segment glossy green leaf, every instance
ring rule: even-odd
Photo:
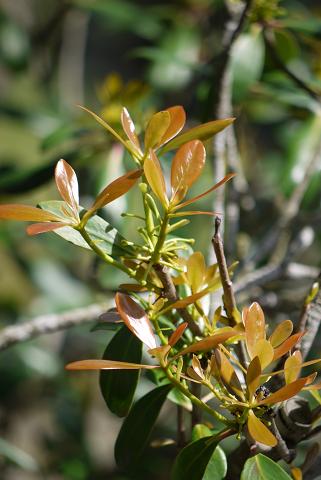
[[[122,370],[106,371],[102,370],[100,373],[100,389],[107,406],[109,410],[120,417],[126,416],[130,409],[137,384],[139,376],[139,370]],[[142,355],[142,343],[130,332],[126,326],[123,326],[114,336],[106,348],[102,358],[104,359],[115,360],[126,362],[140,363]]]
[[[245,464],[241,476],[241,480],[291,480],[291,477],[275,462],[261,453],[255,456],[248,459]]]
[[[227,473],[227,461],[225,453],[223,449],[218,445],[215,449],[206,468],[205,472],[203,476],[202,480],[223,480]]]
[[[210,460],[217,445],[217,441],[214,437],[210,436],[208,437],[204,437],[199,440],[193,442],[183,448],[176,458],[171,475],[171,480],[202,480]]]
[[[184,395],[181,391],[176,388],[173,388],[168,395],[168,400],[169,400],[185,409],[190,412],[192,411],[192,403],[190,399]]]
[[[172,386],[168,384],[158,387],[139,399],[133,406],[123,423],[116,441],[115,448],[115,458],[118,465],[123,468],[128,469],[134,468],[138,464],[147,445],[152,431],[160,411]]]
[[[99,246],[99,248],[109,255],[115,258],[126,254],[134,252],[131,247],[123,245],[122,243],[124,239],[116,229],[109,224],[103,219],[97,215],[95,215],[89,219],[86,225],[86,230],[89,235]],[[71,227],[64,227],[54,231],[56,234],[68,241],[83,248],[90,249],[90,248],[79,232]],[[41,208],[60,216],[64,215],[62,209],[65,205],[65,203],[61,201],[40,202]]]
[[[161,154],[171,150],[179,148],[182,145],[190,141],[195,140],[205,141],[213,136],[223,130],[234,122],[235,118],[226,118],[228,119],[216,120],[212,121],[192,128],[184,132],[177,136],[172,140],[167,143],[161,150]]]

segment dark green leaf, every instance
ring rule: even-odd
[[[121,245],[121,243],[124,239],[115,228],[110,225],[102,218],[96,215],[89,219],[86,226],[86,230],[90,237],[99,245],[100,249],[109,255],[116,257],[121,256],[127,253],[132,253],[131,247]],[[78,231],[70,227],[64,227],[55,231],[55,233],[70,242],[83,248],[90,249],[90,248]],[[62,214],[61,209],[66,203],[59,201],[40,202],[41,208],[56,214]]]
[[[209,436],[191,443],[181,450],[175,461],[171,476],[171,480],[202,480],[208,464],[217,445],[216,437]]]
[[[127,469],[133,468],[139,461],[142,454],[148,443],[149,438],[161,408],[172,386],[168,384],[156,388],[140,399],[135,403],[125,420],[120,430],[115,447],[115,458],[118,465]]]
[[[107,371],[102,370],[100,373],[100,389],[107,406],[112,412],[120,417],[126,416],[130,409],[137,384],[139,376],[139,370],[113,370]],[[130,331],[126,326],[123,326],[114,336],[108,345],[103,355],[103,359],[124,361],[123,362],[141,363],[142,351],[142,343]]]
[[[291,480],[291,477],[275,462],[262,454],[259,454],[247,460],[243,469],[241,476],[241,480]]]

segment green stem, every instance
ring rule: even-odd
[[[121,270],[126,273],[129,277],[134,278],[135,278],[135,272],[113,258],[98,247],[95,241],[93,241],[83,226],[79,226],[78,229],[77,229],[83,238],[90,247],[104,262],[117,268]]]
[[[163,366],[164,372],[171,383],[183,393],[186,397],[190,399],[192,403],[198,407],[206,412],[217,420],[223,423],[228,426],[232,426],[235,424],[229,420],[224,416],[214,410],[190,392],[187,388],[182,385],[182,383],[175,378],[167,366]]]

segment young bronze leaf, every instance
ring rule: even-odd
[[[310,381],[310,377],[304,377],[296,380],[278,390],[277,392],[273,393],[264,399],[259,402],[258,401],[258,405],[271,405],[277,403],[282,402],[294,396],[302,390],[306,383]]]
[[[252,410],[249,411],[247,426],[248,426],[248,430],[252,438],[257,442],[264,444],[268,446],[273,447],[277,444],[277,439],[263,423],[261,420],[256,417]]]
[[[189,305],[196,302],[198,300],[208,293],[208,289],[206,289],[199,292],[176,301],[168,307],[165,309],[169,308],[173,309],[173,308],[177,309],[184,308]]]
[[[171,170],[171,182],[172,196],[171,201],[173,205],[179,203],[185,196],[189,187],[195,182],[201,173],[205,163],[206,154],[204,146],[200,141],[196,140],[187,143],[180,147],[173,160]]]
[[[43,222],[50,221],[61,221],[61,217],[58,216],[48,211],[35,207],[27,205],[19,204],[4,204],[0,206],[0,219],[3,220],[33,221]]]
[[[220,377],[228,391],[233,394],[236,394],[240,400],[245,400],[245,396],[241,385],[233,366],[223,352],[222,353],[218,348],[215,352],[215,356],[216,362]]]
[[[271,336],[269,340],[272,346],[275,348],[282,344],[291,334],[293,330],[293,323],[289,320],[285,320],[279,324],[274,331]]]
[[[306,332],[300,332],[298,333],[293,335],[288,338],[278,347],[274,349],[274,357],[273,359],[274,361],[278,359],[290,351],[297,343],[302,337],[305,333]]]
[[[177,329],[173,332],[168,341],[169,345],[174,346],[179,340],[182,336],[184,332],[188,326],[188,324],[189,323],[185,322],[183,323],[177,327]]]
[[[273,360],[274,356],[274,352],[273,348],[269,342],[270,341],[268,341],[264,339],[259,339],[254,345],[252,348],[251,353],[251,359],[258,355],[262,370],[264,370]]]
[[[158,198],[164,207],[168,207],[168,199],[166,193],[166,188],[165,181],[161,167],[158,159],[154,151],[150,149],[150,152],[146,159],[144,163],[144,172],[148,183],[153,192]]]
[[[111,360],[87,359],[89,360],[83,360],[72,362],[66,365],[64,369],[71,370],[122,370],[151,369],[160,368],[156,365],[144,365],[126,362],[115,361]]]
[[[236,331],[232,329],[231,330],[216,334],[212,336],[209,336],[204,339],[197,342],[187,347],[178,353],[180,355],[184,355],[188,353],[205,352],[216,348],[219,344],[223,343],[231,337],[236,335]]]
[[[252,401],[253,396],[260,384],[261,366],[261,364],[258,356],[255,356],[250,363],[247,370],[246,377],[246,382],[248,390],[249,397],[249,401]]]
[[[144,139],[145,146],[145,150],[148,151],[151,149],[157,148],[161,143],[163,137],[167,131],[170,125],[171,121],[171,117],[170,112],[166,111],[160,111],[152,116],[146,128],[145,135],[145,141]]]
[[[78,182],[76,174],[72,167],[64,160],[62,158],[57,164],[55,170],[55,179],[58,191],[65,202],[69,205],[73,212],[75,217],[78,218],[79,202],[79,195]]]
[[[177,135],[181,131],[185,124],[186,118],[185,109],[181,106],[175,106],[169,108],[165,110],[170,114],[170,123],[168,128],[162,137],[161,142],[161,146],[167,142]]]
[[[116,304],[118,312],[126,325],[141,341],[151,349],[156,348],[157,346],[155,337],[153,331],[152,325],[145,311],[133,300],[127,294],[117,293],[115,299]]]
[[[285,380],[286,384],[289,384],[297,379],[300,373],[302,365],[302,356],[300,351],[295,351],[292,355],[287,358],[284,365],[284,372]]]
[[[123,107],[121,114],[121,120],[122,126],[128,138],[134,146],[135,147],[139,150],[140,150],[140,144],[135,130],[135,126],[133,122],[127,109]]]
[[[26,229],[27,234],[31,236],[56,230],[65,226],[67,225],[62,222],[47,222],[43,223],[36,223],[28,226]]]
[[[244,316],[244,323],[245,329],[246,343],[247,349],[251,359],[257,354],[254,351],[255,346],[259,340],[266,338],[265,329],[265,323],[264,314],[260,306],[257,302],[252,303],[247,312]]]
[[[106,187],[98,196],[89,211],[95,211],[110,203],[121,196],[128,192],[135,184],[142,173],[142,169],[130,171],[115,180],[108,185]]]
[[[229,118],[225,119],[219,120],[209,122],[195,127],[184,132],[176,137],[165,145],[162,149],[161,154],[171,150],[178,148],[182,145],[192,140],[197,140],[204,141],[208,139],[224,129],[234,122],[235,118]]]
[[[201,194],[194,197],[185,201],[174,207],[173,206],[173,211],[175,211],[184,207],[191,204],[207,195],[226,183],[228,181],[236,175],[232,173],[227,175],[221,180],[216,184],[206,191]]]
[[[184,211],[180,212],[174,212],[176,213],[172,215],[176,217],[181,217],[197,215],[201,215],[216,216],[221,214],[218,212],[200,211]]]

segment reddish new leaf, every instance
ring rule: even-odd
[[[268,446],[273,447],[277,444],[277,439],[264,424],[261,420],[256,417],[252,410],[250,410],[248,416],[248,423],[247,421],[248,430],[252,438],[257,442],[264,444]]]
[[[31,236],[56,230],[65,226],[67,226],[68,225],[61,222],[47,222],[45,223],[39,223],[33,224],[27,227],[26,230],[27,234]]]
[[[173,332],[168,341],[169,345],[170,345],[173,347],[179,340],[182,336],[184,332],[188,326],[188,324],[189,323],[185,322],[183,323],[177,327],[177,329]]]
[[[135,130],[135,126],[133,122],[127,109],[123,107],[121,114],[121,122],[124,130],[128,138],[133,145],[139,150],[140,150],[140,143]]]
[[[301,391],[304,386],[310,381],[310,377],[306,377],[300,378],[276,391],[278,392],[273,393],[264,399],[258,402],[258,406],[265,405],[270,405],[282,402],[294,396]]]
[[[226,183],[228,181],[236,175],[235,173],[232,173],[227,175],[221,180],[216,184],[206,191],[201,194],[197,196],[187,200],[184,202],[177,205],[173,208],[173,212],[184,207],[191,204],[207,195]]]
[[[281,357],[290,351],[297,343],[302,337],[305,333],[306,332],[300,332],[298,333],[293,335],[288,338],[278,347],[274,349],[274,357],[273,359],[274,361]]]
[[[149,347],[149,349],[153,349],[157,347],[156,340],[153,331],[152,325],[145,311],[133,300],[127,294],[117,293],[115,299],[116,304],[118,312],[126,325],[143,343]]]
[[[52,221],[61,221],[61,218],[54,214],[45,210],[35,207],[27,205],[19,204],[4,204],[0,206],[0,220],[9,220],[32,221],[37,221],[41,222]]]
[[[142,174],[142,169],[134,170],[128,172],[122,176],[118,178],[112,182],[99,194],[94,203],[90,209],[90,211],[95,211],[110,203],[116,199],[120,197],[129,191],[135,184]]]
[[[258,356],[257,356],[253,358],[248,367],[246,375],[246,382],[248,390],[249,401],[252,401],[253,396],[260,384],[261,366],[261,364]]]
[[[144,172],[148,183],[153,192],[158,198],[164,207],[167,207],[168,203],[168,199],[166,193],[166,188],[165,181],[161,167],[158,159],[154,151],[150,149],[150,152],[144,163]]]
[[[205,163],[206,154],[204,146],[200,141],[196,140],[187,143],[180,147],[173,160],[171,170],[171,179],[172,197],[171,201],[173,205],[179,203],[185,196],[189,187],[195,182],[201,173]]]
[[[156,365],[144,365],[132,363],[116,361],[109,360],[89,359],[87,360],[76,361],[66,365],[64,369],[71,370],[118,370],[147,369],[151,369],[160,368]]]
[[[55,179],[58,190],[61,196],[65,202],[69,205],[73,212],[76,219],[78,219],[79,199],[78,181],[74,170],[65,160],[61,159],[57,164],[55,170]]]
[[[220,333],[210,336],[191,345],[179,352],[179,355],[184,355],[188,353],[205,352],[213,349],[233,336],[234,336],[238,333],[234,331],[236,330],[231,329],[231,330]]]
[[[162,137],[161,141],[161,145],[165,144],[178,134],[181,131],[185,124],[186,119],[186,115],[183,106],[175,106],[169,108],[165,110],[170,114],[170,123],[168,128]]]

